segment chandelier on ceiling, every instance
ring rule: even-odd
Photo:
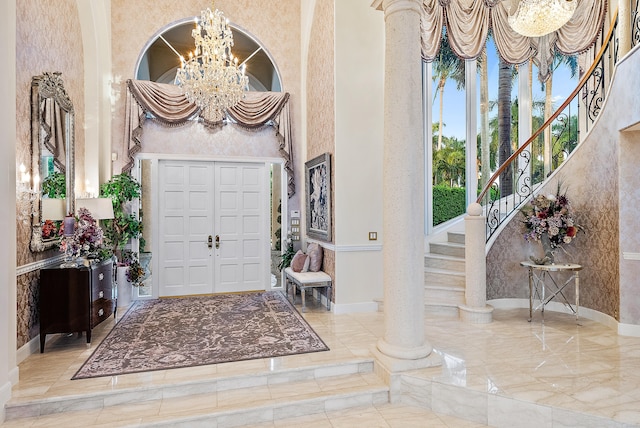
[[[233,37],[229,22],[219,10],[212,11],[208,8],[201,12],[200,20],[196,22],[196,26],[192,31],[192,36],[195,41],[195,51],[189,53],[188,61],[181,55],[181,68],[177,69],[176,82],[182,89],[188,101],[194,103],[204,111],[206,116],[211,119],[220,120],[225,116],[225,110],[235,105],[242,99],[244,92],[248,87],[248,79],[245,74],[245,65],[238,66],[238,58],[233,56],[231,49],[233,45]]]
[[[515,9],[515,13],[509,12],[508,21],[513,30],[520,34],[530,37],[539,37],[556,31],[570,20],[574,13],[577,5],[578,0],[519,0],[518,4],[511,10]]]

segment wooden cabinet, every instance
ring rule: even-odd
[[[68,268],[57,267],[42,269],[40,279],[40,300],[39,304],[40,322],[40,351],[44,352],[46,334],[86,332],[87,343],[91,342],[91,330],[97,325],[115,313],[115,303],[113,287],[113,262],[109,260],[99,264],[95,264],[90,267]]]

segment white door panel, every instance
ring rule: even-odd
[[[220,248],[216,255],[215,264],[216,279],[214,288],[216,292],[265,290],[269,277],[267,269],[268,245],[268,230],[264,226],[267,212],[265,187],[266,174],[264,165],[250,164],[217,164],[215,173],[217,188],[214,207],[217,233],[220,237]]]
[[[213,197],[213,166],[208,162],[160,161],[159,166],[159,215],[160,269],[159,290],[161,296],[173,296],[203,294],[208,294],[212,292],[211,278],[213,269],[212,251],[207,247],[207,241],[211,232]]]
[[[268,171],[263,164],[224,163],[192,161],[160,161],[158,177],[159,185],[159,257],[160,275],[159,286],[160,296],[172,296],[256,290],[266,290],[269,279],[268,177]],[[211,249],[207,246],[208,236],[219,237],[220,247]]]

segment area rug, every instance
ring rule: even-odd
[[[277,291],[240,294],[227,294],[211,296],[136,301],[73,377],[79,379],[194,366],[324,351],[330,350],[282,293]]]

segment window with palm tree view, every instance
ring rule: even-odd
[[[445,27],[439,53],[433,61],[424,65],[431,68],[430,95],[425,107],[431,108],[432,180],[433,199],[431,208],[433,227],[464,214],[469,200],[474,200],[500,165],[546,121],[575,88],[579,79],[578,57],[555,53],[548,70],[539,70],[534,60],[515,66],[501,60],[491,36],[488,37],[484,51],[476,60],[466,60],[458,57],[449,44]],[[545,132],[541,133],[532,143],[528,168],[529,181],[536,183],[555,169],[573,149],[578,141],[577,101],[573,101]],[[512,171],[506,170],[500,175],[499,185],[491,190],[494,197],[510,195],[517,184]],[[475,139],[477,157],[474,170],[466,167],[467,139]],[[467,131],[468,111],[476,115],[477,130]],[[473,77],[474,82],[466,82],[465,67],[472,66],[474,61],[477,72]],[[475,106],[466,107],[467,91],[474,91]],[[467,182],[477,183],[479,187],[467,195]],[[467,174],[476,174],[477,180],[466,180]]]

